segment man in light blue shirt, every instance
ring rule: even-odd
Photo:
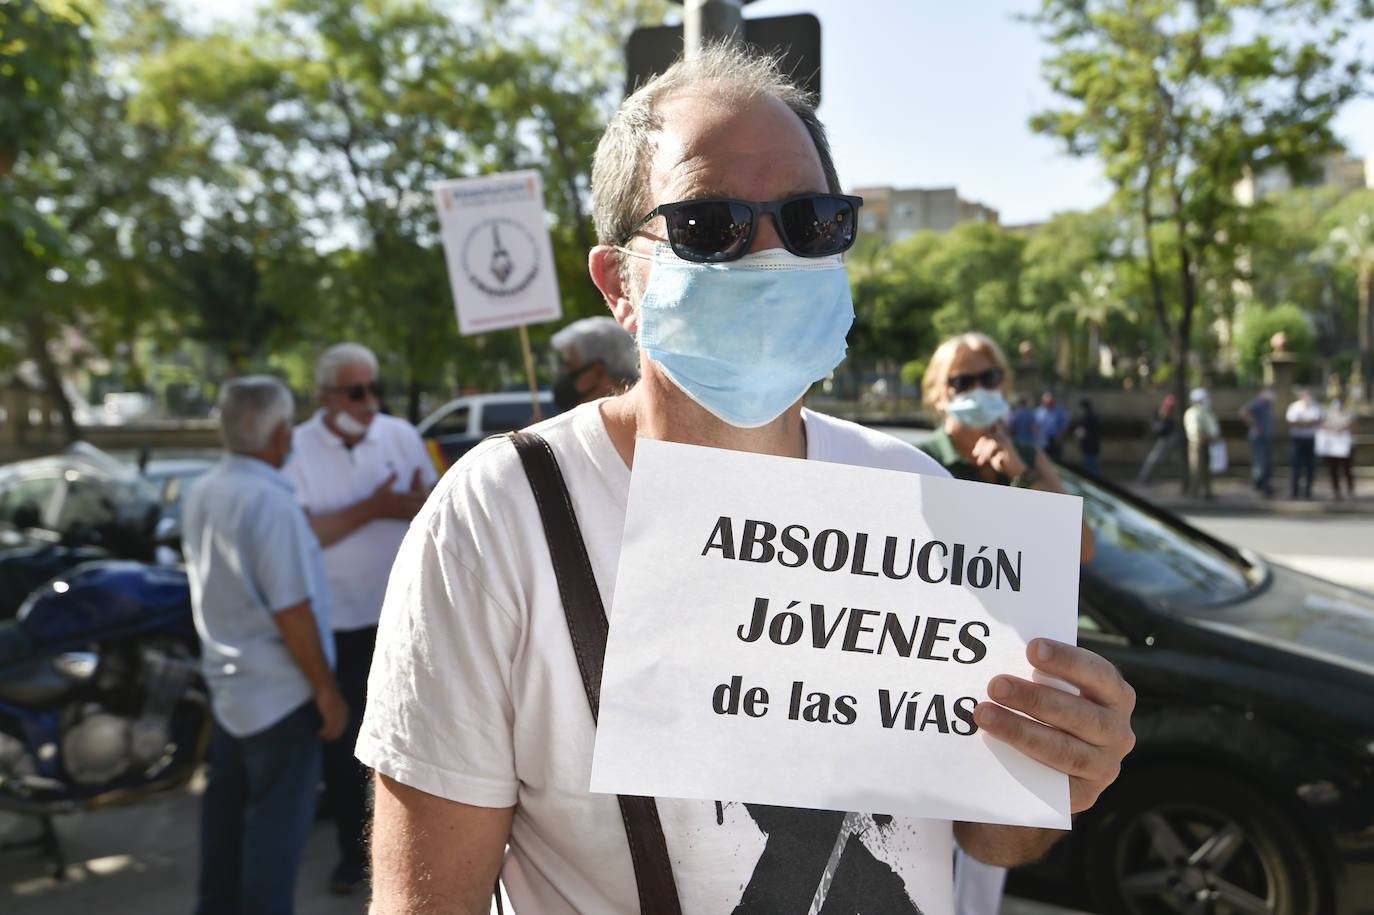
[[[1052,392],[1046,390],[1041,397],[1041,402],[1034,412],[1034,422],[1037,428],[1035,444],[1057,461],[1062,457],[1062,446],[1065,435],[1070,425],[1069,413],[1061,406],[1056,403]]]
[[[321,750],[319,739],[337,739],[345,727],[348,711],[334,678],[329,598],[319,544],[280,469],[291,449],[293,401],[286,387],[270,376],[249,376],[224,383],[219,398],[221,435],[229,455],[190,489],[183,514],[183,542],[195,621],[202,643],[202,669],[210,690],[214,724],[210,750],[210,778],[202,801],[201,862],[196,915],[273,915],[292,912],[295,881],[314,814]]]

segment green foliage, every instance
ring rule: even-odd
[[[1033,20],[1053,49],[1042,68],[1049,85],[1068,104],[1033,118],[1034,130],[1063,140],[1070,153],[1098,158],[1117,191],[1117,201],[1141,226],[1139,250],[1131,253],[1143,263],[1150,307],[1169,344],[1174,366],[1188,365],[1195,329],[1217,318],[1228,319],[1238,252],[1254,237],[1253,212],[1236,201],[1231,190],[1241,178],[1269,167],[1281,167],[1301,176],[1319,154],[1337,148],[1330,123],[1343,104],[1361,91],[1369,65],[1337,58],[1342,41],[1353,24],[1374,14],[1362,0],[1237,0],[1225,3],[1192,3],[1181,0],[1045,0]]]
[[[1243,380],[1250,384],[1257,383],[1262,376],[1262,357],[1272,352],[1271,337],[1280,330],[1288,336],[1288,351],[1297,357],[1299,371],[1305,374],[1314,364],[1314,334],[1305,310],[1295,303],[1284,303],[1269,309],[1251,308],[1244,312],[1237,328],[1236,341],[1239,371]]]
[[[4,0],[0,5],[0,179],[10,174],[20,155],[40,150],[62,124],[62,98],[69,79],[87,64],[89,48],[84,31],[86,18],[76,6],[59,0]]]
[[[919,388],[926,370],[929,364],[929,358],[912,359],[903,364],[900,372],[901,380],[905,383]]]
[[[606,84],[572,64],[563,49],[588,35],[573,21],[558,45],[544,47],[529,29],[511,28],[509,39],[493,43],[491,30],[510,27],[537,4],[484,4],[479,18],[453,16],[414,0],[280,0],[241,33],[225,29],[206,36],[185,36],[139,64],[139,80],[148,90],[133,111],[140,122],[160,129],[189,113],[212,156],[211,194],[286,249],[329,251],[314,268],[307,257],[259,257],[264,286],[284,271],[295,275],[275,281],[300,293],[277,298],[285,308],[275,334],[263,334],[250,322],[198,322],[226,352],[247,346],[260,357],[289,343],[295,333],[315,347],[347,336],[363,340],[380,352],[384,375],[407,391],[413,417],[423,388],[494,387],[521,361],[515,332],[469,338],[458,336],[430,188],[441,179],[525,168],[540,169],[552,218],[555,262],[566,312],[574,317],[605,308],[586,276],[585,258],[592,241],[585,207],[591,154],[602,122],[596,103],[608,93]],[[183,212],[181,249],[196,249],[196,205]],[[607,2],[592,11],[612,15],[638,6]],[[264,208],[258,202],[267,192],[281,200]],[[551,331],[534,329],[536,345]]]

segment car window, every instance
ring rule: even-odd
[[[468,433],[470,418],[470,408],[467,404],[456,408],[441,418],[428,430],[427,434],[432,436],[439,435],[463,435]]]
[[[118,516],[117,500],[122,494],[118,487],[82,478],[72,481],[62,502],[56,528],[65,531],[76,525],[101,527],[114,523]]]
[[[7,521],[18,527],[53,527],[52,509],[55,498],[65,483],[57,475],[16,480],[0,494],[0,520]]]
[[[516,430],[528,425],[532,422],[533,411],[531,402],[524,401],[515,403],[484,403],[481,415],[481,433],[486,434]],[[546,416],[550,411],[546,405],[542,405]]]
[[[1066,469],[1061,472],[1067,492],[1083,497],[1084,518],[1095,535],[1096,549],[1093,560],[1084,568],[1084,574],[1094,577],[1104,588],[1127,593],[1162,607],[1202,607],[1231,602],[1247,594],[1254,586],[1251,567],[1191,533],[1137,507]]]

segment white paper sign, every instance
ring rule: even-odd
[[[590,789],[597,792],[721,800],[1059,828],[1069,827],[1068,778],[975,729],[971,712],[996,673],[1036,678],[1024,655],[1028,641],[1039,636],[1076,642],[1081,502],[1080,498],[906,473],[642,440],[637,444],[605,663]]]
[[[521,171],[470,179],[442,181],[433,186],[440,220],[441,236],[461,334],[468,335],[560,319],[561,312],[552,251],[542,200],[542,183],[538,171]]]

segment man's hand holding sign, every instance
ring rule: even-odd
[[[967,821],[958,834],[969,850],[991,860],[1024,860],[1030,833],[979,827],[978,822],[1067,829],[1070,812],[1086,808],[1112,779],[1130,742],[1131,690],[1102,658],[1075,647],[1080,506],[1076,498],[872,469],[639,441],[636,454],[607,652],[592,789],[630,794],[730,799],[817,809],[860,810]],[[1080,695],[1049,684],[1062,679]]]
[[[1083,648],[1039,637],[1028,644],[1026,657],[1036,670],[1078,687],[1079,695],[1011,675],[996,675],[987,687],[991,701],[978,704],[973,717],[983,732],[1004,742],[1040,762],[1068,775],[1071,813],[1087,810],[1119,773],[1121,760],[1135,745],[1129,722],[1135,702],[1135,691],[1105,659]],[[964,821],[956,825],[955,834],[964,849],[990,865],[1014,866],[1036,857],[1051,845],[1056,836],[1035,830],[1013,830]]]

